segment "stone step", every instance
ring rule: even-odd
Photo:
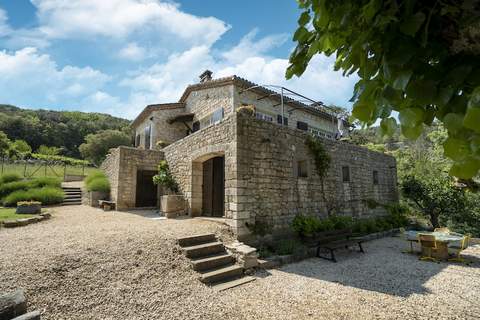
[[[222,243],[220,242],[209,242],[211,243],[207,243],[193,246],[184,247],[182,248],[187,258],[195,258],[206,257],[217,253],[224,252],[225,252],[225,250]]]
[[[80,201],[83,200],[79,197],[74,198],[70,198],[66,197],[65,199],[64,197],[64,202],[71,202]]]
[[[243,274],[243,268],[240,266],[235,264],[228,266],[224,267],[210,271],[205,272],[201,274],[200,279],[203,283],[211,284],[220,282],[239,277]]]
[[[213,289],[217,291],[223,291],[229,289],[248,283],[256,280],[256,278],[251,276],[246,276],[241,278],[235,279],[228,281],[219,283],[212,286]]]
[[[65,191],[81,191],[81,188],[77,187],[63,187],[61,188]]]
[[[67,190],[64,190],[64,193],[67,194],[80,194],[83,192],[79,191]]]
[[[177,239],[178,243],[181,247],[186,247],[198,245],[210,242],[215,242],[216,240],[215,234],[203,234],[201,235],[196,235],[187,237],[179,238]]]
[[[82,203],[80,202],[64,202],[60,205],[64,206],[77,205],[82,205]]]
[[[216,268],[230,264],[232,264],[235,260],[235,258],[230,254],[219,254],[221,255],[216,255],[198,259],[192,260],[192,266],[195,271],[203,271]]]

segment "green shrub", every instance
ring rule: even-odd
[[[62,203],[64,199],[64,194],[63,190],[59,188],[49,187],[43,187],[45,188],[36,189],[32,189],[33,193],[33,200],[41,202],[44,205],[49,205]]]
[[[61,181],[59,178],[53,177],[39,177],[32,180],[31,179],[31,184],[32,188],[40,188],[48,186],[49,187],[53,187],[60,188],[61,186]]]
[[[16,206],[18,202],[29,201],[36,201],[40,202],[44,205],[48,205],[62,203],[64,198],[64,194],[62,189],[58,188],[50,187],[45,187],[43,188],[38,188],[26,190],[18,190],[10,194],[3,199],[4,206],[9,207]]]
[[[85,185],[87,185],[93,180],[99,178],[106,178],[105,174],[101,171],[93,171],[86,177],[84,181]]]
[[[317,217],[311,216],[298,215],[293,219],[292,226],[293,230],[298,234],[303,237],[312,237],[320,228],[320,221]]]
[[[109,192],[110,190],[110,184],[107,178],[105,177],[99,177],[97,178],[92,180],[91,179],[87,185],[87,190],[90,191]]]
[[[31,188],[31,181],[22,180],[20,181],[16,181],[7,183],[0,185],[0,198],[2,198],[12,193],[13,192],[21,190],[26,190],[30,188]]]
[[[275,245],[274,251],[279,255],[290,255],[300,250],[301,249],[303,249],[303,245],[298,240],[294,239],[285,239],[277,242]]]
[[[11,182],[19,181],[22,179],[19,174],[13,173],[6,173],[1,176],[0,177],[0,184],[3,184]]]

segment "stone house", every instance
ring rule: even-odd
[[[332,210],[338,213],[360,217],[382,214],[382,209],[368,209],[366,200],[373,199],[380,203],[397,202],[396,163],[393,157],[337,140],[340,131],[346,132],[346,123],[320,108],[302,103],[287,97],[283,97],[268,89],[236,76],[212,79],[208,70],[202,75],[199,83],[188,86],[178,102],[147,106],[131,124],[135,134],[135,148],[121,147],[112,150],[102,166],[109,176],[112,187],[111,198],[120,210],[138,207],[158,207],[159,196],[163,191],[152,184],[152,176],[156,174],[159,161],[165,158],[186,202],[186,214],[193,216],[221,217],[228,222],[236,236],[243,239],[249,235],[248,224],[265,223],[277,233],[287,229],[294,216],[299,213],[323,216]],[[314,161],[305,144],[305,139],[311,133],[322,141],[332,160],[327,177],[322,184],[315,171]],[[254,106],[253,113],[238,112],[241,105]]]

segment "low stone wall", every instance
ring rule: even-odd
[[[116,203],[117,210],[124,210],[135,207],[136,199],[137,170],[147,170],[154,171],[158,170],[158,163],[165,158],[163,152],[155,150],[147,150],[121,146],[111,150],[105,161],[101,164],[101,169],[106,173],[111,185],[110,200]]]

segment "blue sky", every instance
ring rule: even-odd
[[[104,112],[132,119],[148,104],[177,101],[187,85],[197,82],[199,73],[208,68],[214,72],[214,78],[235,74],[258,83],[283,85],[325,102],[347,106],[356,77],[346,78],[332,70],[333,57],[318,56],[312,62],[304,76],[286,81],[284,75],[289,53],[294,47],[291,37],[295,29],[299,11],[294,0],[232,1],[210,0],[199,1],[145,0],[0,0],[0,99],[0,103],[8,103],[23,107]]]

